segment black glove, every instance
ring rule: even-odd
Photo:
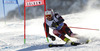
[[[49,38],[51,38],[52,41],[55,41],[56,39],[54,36],[50,35]]]
[[[58,25],[58,23],[57,22],[53,22],[52,25],[52,27],[57,27]]]

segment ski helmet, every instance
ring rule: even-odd
[[[53,9],[47,9],[45,12],[46,17],[51,16],[54,14]]]

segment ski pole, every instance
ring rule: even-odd
[[[100,31],[98,30],[100,29],[96,29],[88,28],[76,27],[71,27],[71,26],[68,28],[72,28],[81,29],[92,30]]]

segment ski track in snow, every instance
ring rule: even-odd
[[[71,28],[71,29],[73,32],[78,34],[89,38],[90,40],[91,38],[91,42],[88,44],[81,45],[77,46],[73,46],[57,47],[49,48],[48,45],[50,43],[64,43],[63,41],[56,37],[57,40],[54,42],[49,39],[50,42],[48,44],[46,41],[45,34],[43,26],[44,19],[42,18],[37,19],[27,20],[26,25],[26,44],[24,44],[24,27],[23,23],[25,22],[21,21],[16,22],[18,21],[12,22],[6,22],[6,25],[4,22],[0,22],[0,51],[100,51],[100,37],[99,37],[100,35],[100,31],[90,30],[79,29],[75,29]],[[100,23],[99,17],[100,17],[99,13],[100,11],[98,10],[91,10],[93,11],[88,11],[80,13],[65,15],[61,15],[64,17],[65,21],[66,24],[67,22],[68,26],[84,27],[89,28],[95,28],[100,29],[100,25],[99,21]],[[53,36],[52,30],[50,28],[50,32]]]

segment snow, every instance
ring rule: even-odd
[[[45,33],[44,30],[43,25],[44,19],[42,16],[42,18],[27,20],[26,25],[26,44],[24,44],[24,22],[22,21],[15,21],[11,22],[11,21],[4,23],[6,22],[0,22],[0,51],[100,51],[100,36],[99,38],[100,34],[100,31],[93,30],[79,29],[71,28],[71,29],[73,32],[86,37],[92,40],[91,41],[89,44],[87,44],[76,46],[72,46],[60,47],[56,47],[50,48],[47,46],[50,42],[51,43],[66,43],[64,42],[59,38],[54,35],[55,36],[57,40],[55,41],[54,42],[49,39],[49,43],[46,41]],[[79,27],[87,28],[100,29],[100,22],[99,24],[100,20],[99,21],[100,14],[100,10],[90,9],[92,10],[88,10],[83,12],[71,14],[66,15],[62,15],[65,20],[65,24],[66,22],[68,26]],[[50,28],[50,32],[53,36],[52,30]]]

